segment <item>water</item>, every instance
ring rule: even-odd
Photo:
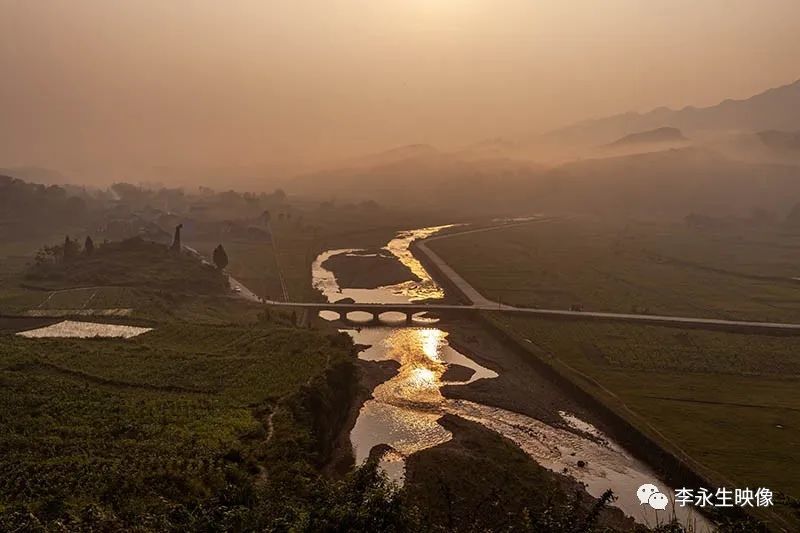
[[[652,525],[665,520],[672,507],[660,512],[639,504],[634,492],[643,483],[654,483],[666,489],[651,469],[636,459],[590,424],[566,412],[559,412],[564,427],[557,427],[518,413],[469,401],[447,399],[441,393],[442,385],[465,385],[478,380],[496,378],[499,374],[482,366],[448,344],[446,328],[437,327],[434,320],[415,316],[415,326],[353,329],[345,329],[357,345],[367,346],[358,356],[365,361],[395,361],[400,364],[397,374],[374,389],[372,398],[364,404],[350,435],[356,461],[362,463],[375,445],[388,444],[394,449],[381,458],[381,467],[397,482],[403,483],[405,458],[412,453],[447,442],[453,436],[437,422],[447,412],[481,424],[511,440],[539,464],[553,471],[566,474],[583,483],[590,494],[597,497],[610,487],[619,498],[614,504],[639,522]],[[354,249],[329,250],[319,255],[312,266],[313,284],[331,302],[346,298],[365,303],[403,303],[444,298],[442,290],[408,250],[413,240],[428,237],[450,225],[402,232],[385,247],[421,279],[375,289],[354,289],[339,286],[333,273],[323,268],[321,264],[334,255],[359,251]],[[472,369],[472,375],[465,381],[445,381],[443,376],[451,364]],[[707,526],[702,517],[690,515],[689,508],[675,508],[681,522]],[[370,315],[353,312],[348,316],[354,320],[368,320]],[[330,320],[336,318],[336,313],[321,312],[321,317]],[[585,462],[584,467],[578,467],[578,459]],[[397,321],[404,320],[404,315],[398,314]]]

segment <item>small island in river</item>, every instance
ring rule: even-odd
[[[363,251],[342,253],[328,258],[321,266],[332,272],[335,276],[340,286],[361,289],[371,289],[411,281],[421,281],[414,273],[389,252],[384,250],[365,250]]]

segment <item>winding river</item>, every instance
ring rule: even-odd
[[[447,328],[420,314],[415,316],[414,325],[342,329],[359,345],[368,346],[358,354],[361,359],[371,361],[396,361],[399,365],[398,373],[375,388],[371,398],[363,405],[350,436],[357,464],[363,462],[375,445],[388,444],[394,449],[382,457],[381,466],[396,482],[403,483],[405,458],[410,454],[448,441],[453,436],[437,422],[447,412],[481,424],[511,440],[539,464],[553,471],[568,475],[583,483],[590,494],[598,498],[609,487],[619,497],[614,504],[638,522],[653,525],[672,515],[672,506],[659,513],[647,506],[641,506],[635,495],[637,488],[646,482],[666,487],[652,470],[590,424],[567,412],[558,412],[564,423],[559,427],[507,410],[470,401],[448,399],[441,394],[442,385],[464,385],[479,380],[499,377],[496,372],[479,364],[449,345]],[[330,250],[318,255],[312,268],[314,286],[331,302],[346,298],[365,303],[403,303],[444,298],[444,292],[411,253],[409,247],[414,240],[428,237],[450,226],[439,226],[401,232],[384,247],[414,272],[420,281],[411,281],[375,289],[356,289],[339,286],[334,274],[321,266],[327,259],[335,255],[364,251],[351,249]],[[685,524],[692,523],[698,532],[708,529],[704,519],[687,508],[675,507],[676,516]],[[448,381],[443,377],[451,364],[471,369],[472,375],[464,381]],[[368,320],[370,315],[353,311],[349,317],[353,321]],[[328,321],[337,317],[323,311],[320,316]],[[381,318],[394,320],[393,313],[385,313]],[[406,317],[398,313],[396,319],[401,325]],[[582,464],[578,466],[576,458],[582,458]]]

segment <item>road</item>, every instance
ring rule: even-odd
[[[461,276],[439,256],[429,248],[426,244],[433,241],[471,234],[480,233],[535,223],[540,224],[554,219],[552,218],[539,218],[522,222],[512,223],[432,236],[415,244],[417,249],[426,255],[450,281],[454,285],[465,295],[474,306],[495,310],[518,310],[520,309],[490,300],[484,296]]]
[[[605,312],[581,311],[511,306],[486,298],[425,244],[426,242],[474,233],[492,231],[525,224],[547,222],[550,218],[541,218],[531,221],[474,229],[434,236],[417,243],[417,249],[428,257],[449,280],[456,287],[471,301],[470,305],[412,303],[406,304],[283,302],[271,300],[260,300],[265,304],[276,307],[299,308],[345,312],[362,311],[377,313],[393,311],[397,312],[450,311],[502,311],[508,313],[532,316],[565,318],[570,319],[590,319],[611,320],[690,327],[744,329],[774,331],[793,331],[800,332],[800,324],[790,323],[729,320],[712,318]],[[248,299],[260,299],[240,283],[232,279],[231,284],[235,287],[240,287],[240,294]]]

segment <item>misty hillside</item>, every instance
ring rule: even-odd
[[[763,131],[756,134],[761,143],[769,149],[779,152],[793,154],[800,154],[800,131],[787,132],[771,130],[769,131]]]
[[[519,160],[503,159],[471,161],[455,155],[426,150],[415,157],[407,157],[377,165],[338,169],[299,178],[293,184],[293,191],[318,194],[324,199],[346,201],[370,199],[385,205],[401,205],[405,202],[412,202],[419,207],[476,214],[522,214],[534,212],[587,212],[619,216],[661,216],[681,218],[692,212],[723,216],[748,216],[756,207],[784,215],[800,198],[800,166],[779,162],[749,161],[735,158],[720,150],[703,147],[688,147],[621,156],[579,160],[548,169]],[[778,144],[791,146],[790,139],[782,137]]]
[[[427,144],[412,144],[394,148],[387,150],[354,158],[344,162],[340,165],[349,168],[360,168],[383,165],[387,165],[410,160],[435,159],[442,157],[443,155],[439,150],[432,146]]]
[[[669,126],[677,128],[691,136],[693,132],[728,131],[797,130],[800,126],[800,79],[792,84],[772,89],[743,100],[726,100],[714,106],[699,108],[690,106],[677,110],[661,107],[643,114],[632,112],[599,119],[583,121],[549,133],[544,136],[546,141],[575,145],[589,145],[606,144],[633,133]]]
[[[639,215],[677,217],[692,212],[716,215],[747,216],[755,207],[784,214],[796,203],[800,201],[800,167],[791,165],[738,161],[711,150],[696,148],[686,148],[613,158],[587,160],[566,164],[552,171],[536,183],[532,183],[527,193],[536,204],[554,209],[620,215]]]
[[[740,161],[761,162],[800,165],[800,131],[788,131],[769,130],[752,133],[731,135],[708,143],[708,147],[729,157]]]
[[[477,146],[453,153],[443,152],[427,145],[411,145],[352,160],[341,167],[300,176],[286,186],[293,192],[311,195],[324,199],[345,200],[375,200],[381,203],[399,205],[405,202],[412,202],[418,205],[433,203],[449,198],[450,204],[441,206],[447,209],[454,204],[465,205],[474,201],[482,210],[491,205],[493,209],[499,209],[506,195],[497,190],[498,180],[505,184],[526,183],[544,172],[544,168],[532,162],[502,157],[491,144]]]
[[[800,81],[742,100],[727,100],[712,107],[671,110],[663,107],[644,114],[630,113],[598,120],[585,121],[549,134],[550,140],[588,144],[581,152],[585,158],[548,168],[529,160],[520,144],[502,138],[488,139],[455,151],[444,151],[428,144],[411,144],[342,161],[329,168],[297,177],[286,183],[288,191],[322,201],[349,203],[372,200],[385,205],[399,206],[410,203],[421,208],[488,214],[515,214],[539,211],[560,211],[681,217],[691,212],[725,215],[745,215],[756,207],[783,213],[800,199],[800,88]]]
[[[670,127],[662,127],[657,129],[641,132],[633,133],[625,136],[611,143],[606,146],[613,147],[621,147],[631,145],[636,145],[654,143],[667,143],[687,141],[688,140],[679,129]]]

